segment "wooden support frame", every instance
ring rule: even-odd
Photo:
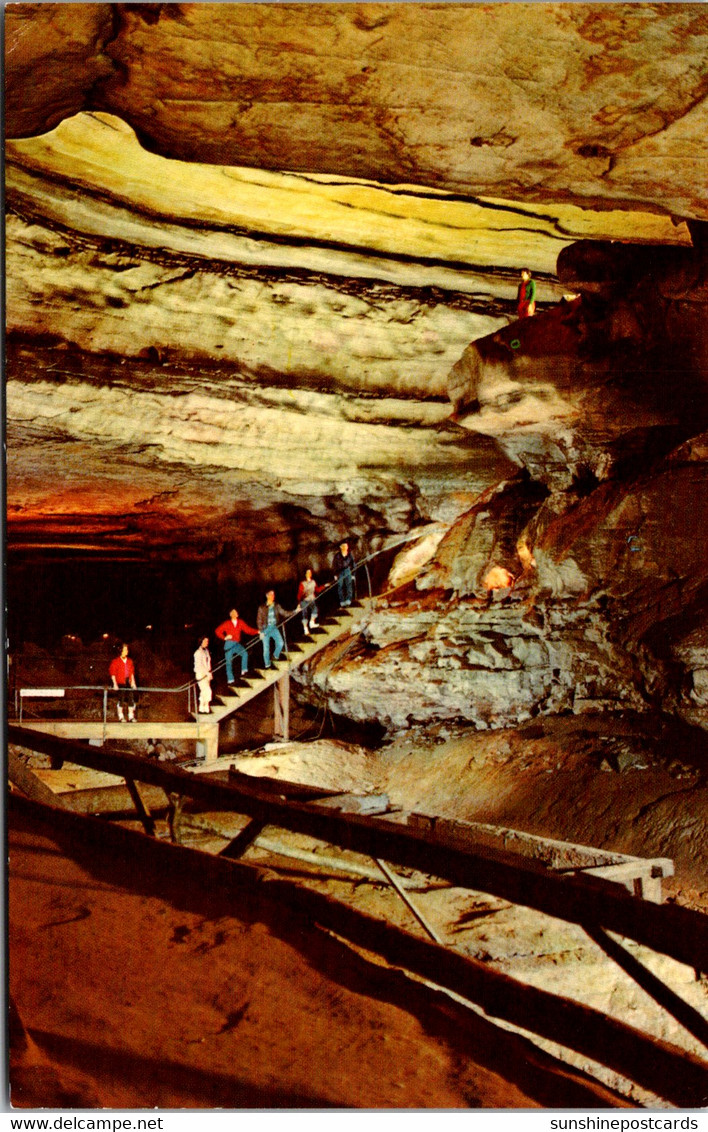
[[[593,1008],[522,982],[462,953],[450,950],[331,898],[248,865],[155,839],[81,815],[50,809],[18,795],[11,796],[8,810],[53,831],[68,852],[91,853],[93,843],[108,850],[114,859],[132,865],[139,859],[141,876],[152,876],[154,883],[191,880],[194,893],[208,885],[211,898],[218,892],[229,903],[253,894],[271,901],[275,918],[284,906],[367,950],[376,952],[392,965],[403,968],[478,1005],[489,1016],[563,1046],[610,1068],[680,1108],[703,1108],[708,1102],[708,1063],[665,1040],[644,1033]],[[654,914],[662,910],[651,905]]]
[[[218,723],[213,723],[205,724],[200,721],[198,724],[198,736],[196,744],[197,750],[197,757],[202,758],[204,762],[209,763],[214,762],[218,759],[219,747],[219,727]]]
[[[11,749],[7,751],[7,761],[8,779],[27,797],[44,804],[61,808],[65,808],[64,801],[61,795],[54,792],[36,775],[22,761]]]
[[[328,842],[448,880],[451,884],[488,893],[580,925],[595,924],[644,944],[701,971],[708,972],[708,916],[677,905],[658,905],[636,898],[619,885],[592,876],[553,874],[541,862],[515,855],[506,850],[472,844],[464,848],[441,832],[436,838],[425,834],[420,821],[409,823],[410,815],[344,813],[320,803],[285,799],[262,790],[255,779],[252,785],[215,782],[179,769],[170,769],[133,755],[111,753],[12,726],[7,729],[8,742],[51,754],[124,777],[131,777],[181,793],[219,809],[241,813],[296,832],[308,834]]]
[[[502,826],[411,813],[409,821],[433,840],[481,850],[485,845],[493,850],[510,851],[516,856],[541,863],[549,870],[560,875],[579,875],[622,885],[634,896],[657,903],[662,902],[662,878],[672,876],[674,872],[673,860],[666,858],[643,858],[544,837]]]
[[[594,927],[585,927],[589,937],[632,978],[642,989],[652,996],[657,1003],[670,1014],[708,1049],[708,1021],[676,994],[621,945],[600,928]]]
[[[267,822],[257,819],[251,819],[248,823],[229,843],[225,848],[220,851],[219,856],[231,859],[238,859],[256,839],[266,826]]]
[[[176,844],[181,844],[181,833],[180,829],[183,806],[186,800],[185,795],[174,792],[167,792],[168,806],[168,825],[171,841]]]
[[[399,897],[426,932],[435,943],[442,945],[443,942],[441,938],[416,906],[399,882],[399,878],[395,874],[384,861],[377,858],[375,862],[389,883],[394,889]]]
[[[155,820],[142,798],[138,784],[133,778],[126,777],[125,782],[129,793],[146,833],[150,836],[155,836],[156,830],[156,825]]]

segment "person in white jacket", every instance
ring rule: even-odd
[[[211,714],[210,704],[212,699],[212,666],[209,648],[209,636],[201,638],[199,646],[194,654],[194,671],[199,689],[199,703],[198,710],[199,714]]]

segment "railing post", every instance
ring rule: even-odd
[[[289,708],[290,676],[288,671],[273,684],[274,694],[274,737],[289,741]]]
[[[104,687],[103,692],[103,743],[106,739],[107,715],[108,689]]]

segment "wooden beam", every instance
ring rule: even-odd
[[[168,886],[179,876],[181,886],[190,881],[189,891],[197,894],[208,886],[210,900],[221,894],[227,908],[237,909],[240,901],[250,895],[270,901],[275,913],[284,906],[387,960],[480,1006],[488,1015],[563,1046],[612,1069],[678,1107],[703,1108],[708,1102],[708,1063],[665,1040],[648,1035],[593,1008],[518,981],[484,963],[410,933],[306,887],[276,877],[254,866],[151,838],[117,826],[105,826],[96,819],[54,810],[18,796],[10,797],[8,810],[51,830],[66,850],[81,856],[92,853],[92,842],[110,852],[117,867],[139,865],[142,879]],[[654,914],[663,909],[652,906]]]
[[[592,940],[666,1010],[690,1033],[700,1041],[708,1050],[708,1021],[658,978],[620,944],[600,928],[586,927],[587,933]]]
[[[286,671],[281,678],[276,681],[274,685],[274,735],[287,741],[289,737],[289,725],[290,679],[289,672]]]
[[[238,859],[255,840],[266,826],[267,822],[256,819],[251,819],[247,825],[217,854],[221,857],[232,859]]]
[[[172,792],[167,795],[169,805],[168,816],[168,824],[171,841],[178,844],[181,843],[181,832],[180,827],[183,807],[186,799],[184,795],[179,794]]]
[[[489,893],[576,924],[592,923],[628,937],[702,971],[708,971],[708,916],[677,905],[657,905],[635,898],[620,886],[583,875],[555,875],[537,861],[490,847],[466,848],[428,839],[417,826],[410,827],[407,814],[366,815],[333,811],[319,803],[274,798],[256,785],[216,781],[122,753],[116,754],[34,733],[29,744],[33,749],[62,755],[69,760],[175,790],[218,809],[240,813],[359,852],[446,879],[453,885]],[[8,726],[8,742],[27,746],[29,737],[24,729]]]
[[[667,858],[642,858],[610,850],[567,842],[499,825],[415,814],[410,821],[432,838],[439,838],[442,834],[448,843],[457,842],[462,845],[473,843],[478,845],[485,844],[510,850],[516,854],[531,857],[541,861],[554,871],[587,870],[616,865],[652,866],[651,876],[673,876],[673,862]]]
[[[155,836],[155,820],[145,804],[142,797],[137,783],[131,778],[126,778],[126,786],[146,833],[151,836]]]
[[[384,876],[414,917],[420,924],[432,940],[441,946],[443,942],[441,938],[413,902],[400,884],[399,879],[383,860],[379,859],[375,861]]]
[[[205,729],[205,724],[196,722],[138,721],[134,724],[115,722],[106,723],[105,727],[101,721],[39,720],[23,721],[20,730],[28,734],[41,733],[69,740],[104,739],[116,739],[128,742],[137,739],[171,738],[176,739],[194,739]]]
[[[18,756],[15,752],[9,749],[7,753],[8,780],[13,784],[29,798],[47,805],[64,808],[64,802],[61,795],[56,793],[39,778],[33,772]]]
[[[199,735],[197,739],[197,749],[206,763],[213,763],[218,759],[219,745],[219,728],[218,723],[214,724],[209,724],[199,723]]]
[[[303,801],[327,798],[336,798],[341,796],[343,792],[300,783],[294,783],[263,775],[253,776],[237,770],[232,764],[228,770],[228,781],[235,785],[243,785],[247,787],[253,784],[254,778],[263,790],[284,798],[297,798]]]

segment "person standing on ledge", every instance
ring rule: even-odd
[[[337,582],[338,594],[340,606],[347,607],[352,604],[354,587],[353,578],[355,567],[355,560],[349,549],[348,541],[344,541],[339,544],[339,549],[335,554],[333,560],[333,567],[334,577]]]
[[[258,636],[258,630],[252,628],[239,618],[238,612],[235,608],[230,611],[230,619],[225,621],[218,626],[215,631],[216,636],[224,642],[224,654],[227,682],[230,686],[234,683],[233,660],[235,654],[241,658],[241,675],[245,676],[248,671],[248,652],[240,642],[242,632],[253,637]]]
[[[208,648],[209,642],[209,637],[205,636],[200,639],[199,645],[194,654],[194,671],[199,689],[199,697],[198,714],[211,714],[210,704],[212,699],[212,666],[210,653]]]
[[[275,600],[275,591],[271,589],[265,593],[266,602],[259,607],[257,615],[257,626],[263,645],[264,665],[266,669],[271,667],[270,658],[271,642],[274,646],[274,660],[276,661],[280,658],[285,642],[279,626],[289,617],[300,610],[300,604],[292,611],[288,611],[282,608]]]
[[[129,646],[124,643],[121,647],[119,656],[113,659],[109,667],[109,674],[114,690],[120,693],[117,704],[118,721],[125,722],[124,707],[128,707],[128,722],[135,722],[135,697],[134,692],[136,688],[134,662],[129,656]]]
[[[527,268],[521,270],[521,281],[518,288],[517,297],[517,315],[519,319],[534,316],[535,310],[536,284],[531,275],[531,271]]]

